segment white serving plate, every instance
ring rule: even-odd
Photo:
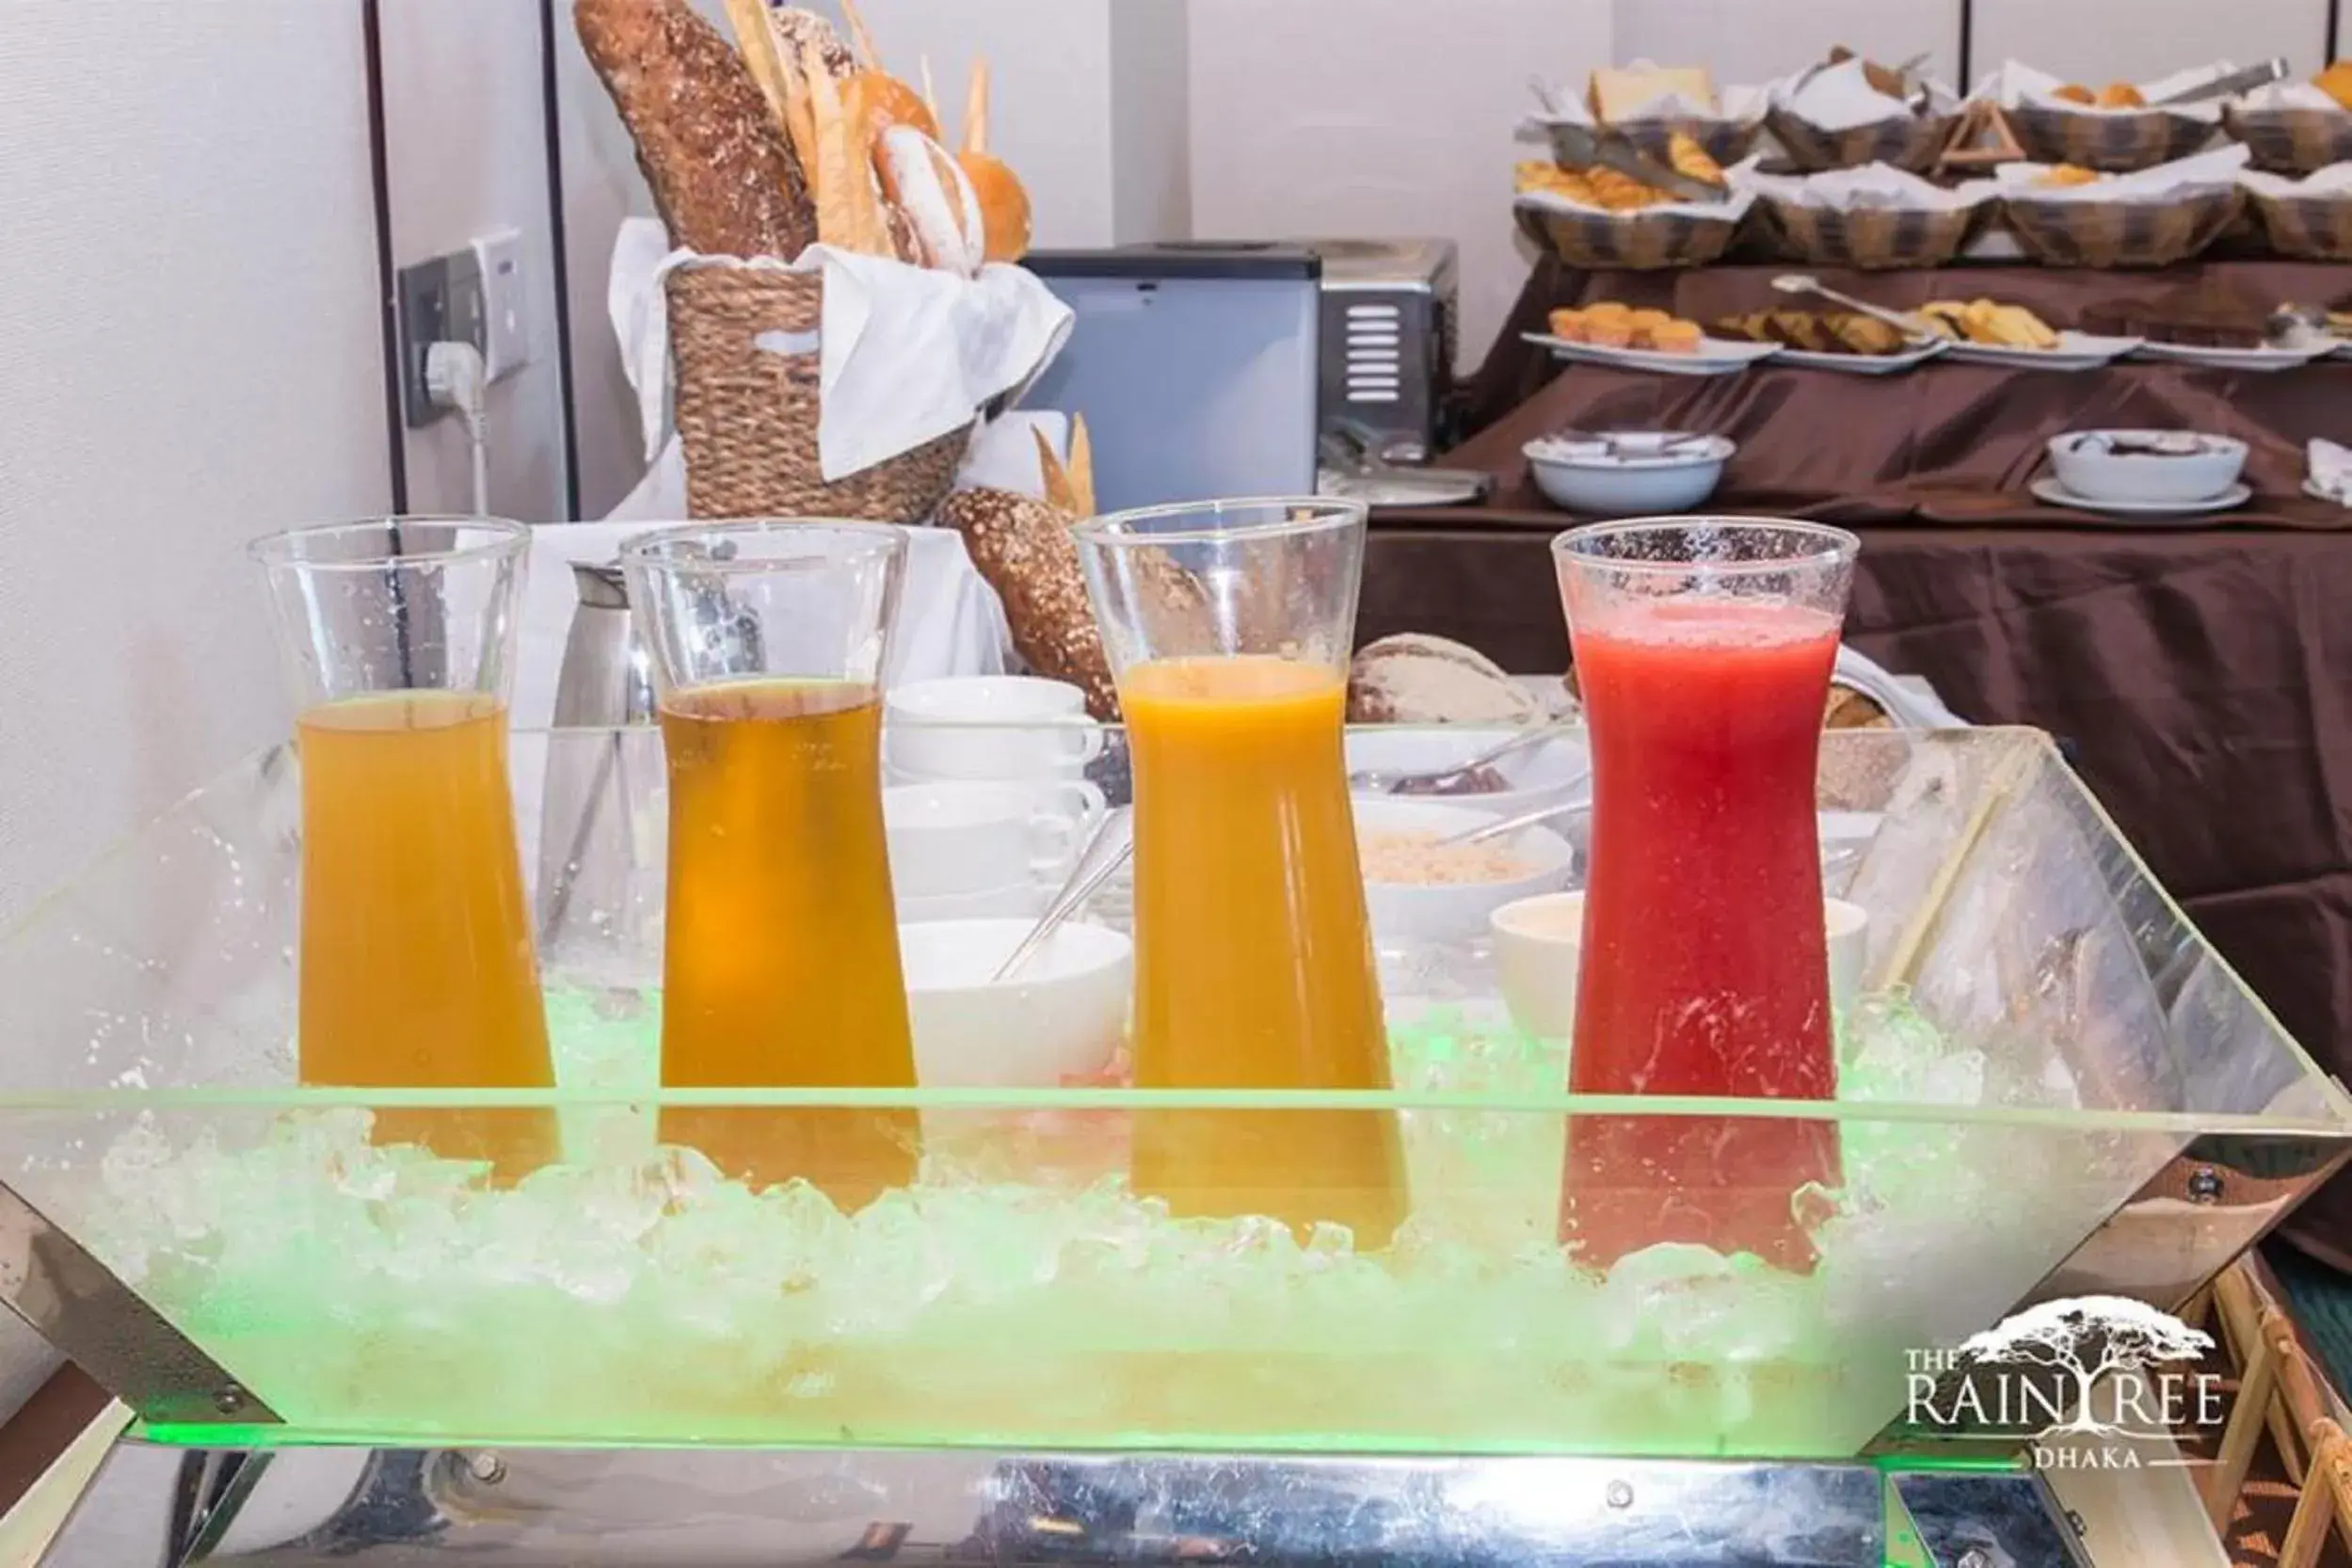
[[[1562,361],[1591,363],[1687,376],[1709,376],[1735,374],[1782,352],[1777,344],[1704,337],[1696,352],[1687,354],[1607,346],[1576,342],[1543,333],[1523,333],[1524,341],[1545,348]]]
[[[2188,519],[2200,517],[2240,506],[2252,496],[2250,487],[2240,481],[2216,496],[2195,502],[2097,499],[2076,495],[2052,477],[2045,476],[2031,483],[2031,493],[2050,505],[2098,513],[2151,519]]]
[[[2146,340],[2134,337],[2104,337],[2069,330],[2058,333],[2058,345],[2048,350],[1953,341],[1947,345],[1946,356],[1954,361],[2016,368],[2065,372],[2097,369],[2141,347]]]
[[[2326,342],[2292,347],[2233,348],[2163,343],[2149,339],[2134,351],[2134,358],[2185,363],[2201,367],[2255,372],[2275,372],[2303,366],[2338,350]]]
[[[1774,362],[1861,376],[1889,376],[1902,373],[1946,353],[1951,345],[1946,340],[1939,339],[1896,355],[1876,356],[1847,353],[1819,352],[1781,347]]]

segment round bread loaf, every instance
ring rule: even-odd
[[[1348,719],[1358,724],[1472,724],[1516,725],[1541,722],[1546,716],[1536,697],[1492,661],[1464,645],[1420,633],[1402,633],[1381,639],[1359,650],[1351,668]]]

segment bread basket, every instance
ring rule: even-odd
[[[1613,212],[1534,203],[1522,198],[1513,208],[1521,228],[1534,243],[1570,266],[1588,269],[1656,270],[1707,265],[1719,260],[1731,245],[1746,214],[1744,206],[1718,217],[1683,207]]]
[[[2030,161],[2052,165],[2066,164],[2104,172],[2130,172],[2187,156],[2213,137],[2216,126],[2205,120],[2158,110],[2105,113],[2057,108],[2042,103],[2022,103],[2005,112],[2011,128]]]
[[[1761,203],[1782,253],[1789,259],[1817,265],[1873,270],[1935,267],[1949,264],[1987,222],[1999,203],[1990,200],[1954,209],[1870,207],[1833,208],[1767,194]]]
[[[1950,138],[1957,116],[1952,114],[1897,115],[1845,130],[1829,131],[1777,104],[1768,113],[1766,123],[1796,169],[1805,172],[1855,167],[1879,161],[1914,174],[1924,172],[1933,166]]]
[[[2352,261],[2352,190],[2327,193],[2276,195],[2260,190],[2249,194],[2250,204],[2272,250],[2280,256],[2295,260],[2337,263]]]
[[[925,521],[949,491],[969,441],[968,425],[837,482],[824,480],[819,456],[821,276],[719,264],[680,266],[665,279],[673,370],[675,418],[685,457],[688,513],[692,518],[813,517],[904,523]]]
[[[2036,198],[2030,191],[2010,192],[2006,200],[2008,222],[2024,251],[2045,265],[2099,268],[2145,268],[2169,265],[2198,256],[2226,231],[2243,210],[2244,193],[2234,186],[2196,191],[2164,202],[2097,201]]]
[[[2297,107],[2251,108],[2233,104],[2224,107],[2223,123],[2229,135],[2248,147],[2252,168],[2299,176],[2352,159],[2352,113],[2339,108]]]
[[[1671,167],[1671,142],[1676,134],[1688,136],[1718,165],[1727,168],[1748,156],[1762,133],[1762,121],[1753,118],[1742,120],[1707,119],[1675,116],[1659,116],[1618,120],[1608,127],[1644,154]],[[1563,153],[1562,162],[1575,162],[1574,158]]]

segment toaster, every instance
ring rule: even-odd
[[[1321,257],[1319,365],[1319,427],[1323,434],[1342,433],[1386,464],[1422,464],[1452,443],[1448,416],[1459,332],[1459,265],[1457,246],[1448,239],[1329,239],[1294,242]]]

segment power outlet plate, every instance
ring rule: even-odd
[[[426,383],[425,363],[431,344],[444,341],[472,343],[488,360],[489,336],[480,264],[471,248],[404,267],[397,274],[397,306],[400,328],[401,369],[407,426],[413,429],[425,427],[452,411],[434,405]]]
[[[528,326],[529,288],[522,255],[521,233],[510,230],[473,240],[472,249],[480,278],[487,328],[486,380],[502,381],[529,364],[531,359]]]

